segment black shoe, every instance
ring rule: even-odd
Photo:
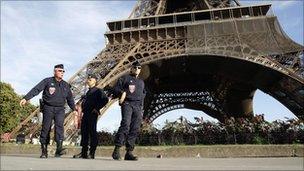
[[[87,150],[88,152],[88,147],[86,146],[82,146],[81,152],[78,154],[73,156],[73,158],[82,158],[87,159],[88,157]]]
[[[121,160],[120,151],[120,147],[119,146],[115,146],[115,148],[112,154],[112,158],[115,160]]]
[[[95,155],[96,147],[94,146],[90,146],[90,148],[89,152],[90,150],[88,158],[91,159],[95,159]]]
[[[82,153],[81,151],[81,153],[74,155],[73,158],[80,158],[87,159],[88,157],[89,156],[85,153]]]
[[[41,144],[41,148],[42,152],[40,158],[48,158],[48,156],[47,145],[45,144]]]
[[[57,143],[57,149],[56,147],[55,157],[60,157],[65,154],[66,154],[65,150],[66,149],[62,148],[62,141],[61,141]]]
[[[60,149],[62,150],[56,150],[55,155],[55,157],[61,157],[61,156],[66,154],[66,153],[65,149]]]
[[[133,151],[127,151],[125,155],[124,160],[128,160],[137,161],[138,159],[138,157],[133,155],[132,152]]]
[[[88,157],[88,159],[95,159],[95,154],[94,153],[90,153]]]

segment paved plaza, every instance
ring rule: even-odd
[[[140,158],[139,161],[115,161],[107,157],[98,157],[94,160],[86,159],[73,159],[72,157],[68,156],[61,158],[57,158],[51,157],[47,159],[39,159],[36,153],[35,155],[1,155],[1,170],[303,170],[303,158],[290,157],[278,158]]]

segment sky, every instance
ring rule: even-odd
[[[25,94],[35,85],[41,80],[46,77],[52,76],[53,66],[60,63],[64,64],[66,70],[65,77],[66,81],[83,66],[97,55],[105,46],[105,41],[104,34],[107,30],[106,25],[106,21],[126,19],[132,11],[136,1],[125,1],[1,1],[1,81],[10,83],[18,94]],[[244,5],[252,4],[271,3],[273,10],[285,32],[294,41],[303,45],[303,9],[304,5],[302,0],[294,1],[263,1],[239,1]],[[285,120],[296,116],[279,102],[270,96],[258,90],[254,97],[253,105],[255,114],[265,114],[265,119],[271,121],[279,119]],[[174,121],[182,115],[191,121],[196,117],[204,117],[204,120],[217,121],[200,111],[182,109],[169,112],[157,118],[154,122],[160,128],[165,120]],[[117,129],[121,119],[119,106],[115,104],[98,120],[98,130],[112,131]],[[31,103],[38,104],[39,96],[31,100]]]

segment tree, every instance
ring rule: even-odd
[[[20,99],[21,101],[21,96],[17,95],[11,85],[7,83],[0,82],[0,111],[1,115],[0,122],[0,134],[1,134],[12,131],[13,128],[17,126],[17,125],[34,111],[36,107],[33,105],[29,104],[24,107],[20,107],[19,105]]]

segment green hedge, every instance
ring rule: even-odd
[[[284,122],[279,120],[272,122],[268,122],[264,120],[263,115],[259,115],[251,119],[246,119],[242,118],[236,119],[232,117],[224,123],[206,122],[199,118],[195,118],[196,122],[192,123],[187,120],[183,117],[174,122],[166,122],[164,127],[162,129],[158,129],[151,125],[143,124],[136,143],[139,145],[147,146],[154,145],[194,145],[203,144],[207,145],[220,144],[283,144],[304,143],[304,126],[303,122],[296,119],[291,119]],[[99,132],[99,145],[113,145],[114,141],[115,133]]]

